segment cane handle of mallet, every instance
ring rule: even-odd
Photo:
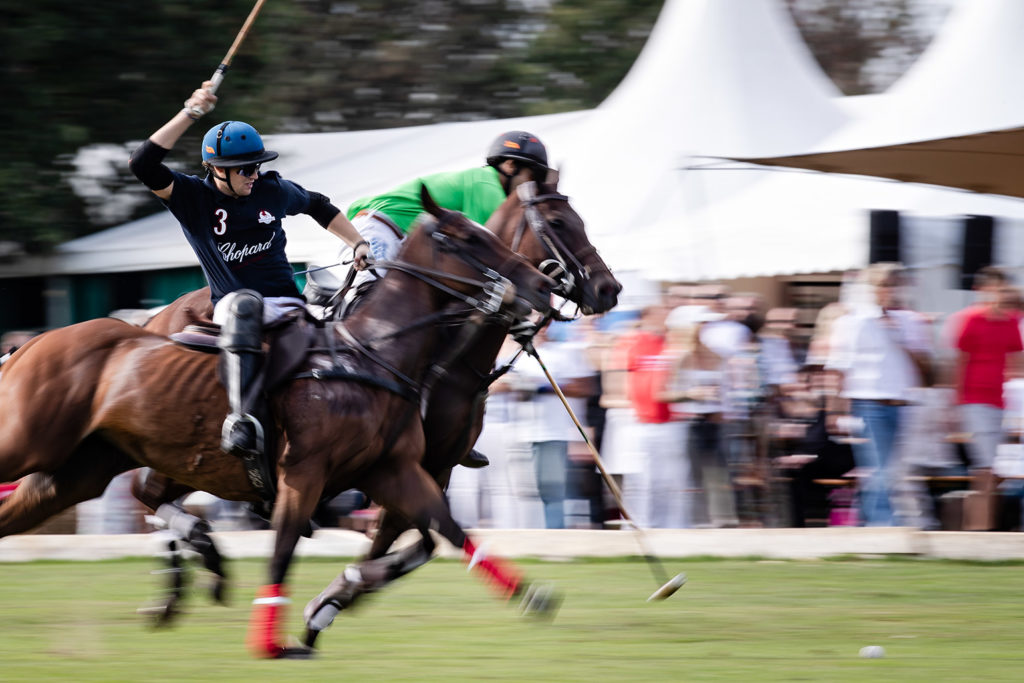
[[[224,74],[227,68],[228,64],[221,64],[210,78],[211,86],[207,89],[210,94],[215,94],[224,78]]]
[[[210,78],[211,86],[206,89],[210,94],[214,94],[223,80],[225,71],[227,67],[222,63]],[[196,106],[188,106],[187,110],[190,116],[197,119],[207,113],[209,113],[209,111]]]
[[[258,0],[255,4],[222,61],[210,79],[212,85],[208,88],[209,94],[214,94],[223,80],[225,72],[230,65],[234,55],[246,37],[251,26],[255,20],[266,0]],[[187,107],[189,114],[196,119],[208,112],[196,107]]]

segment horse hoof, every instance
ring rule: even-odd
[[[171,599],[164,602],[138,608],[137,613],[147,618],[153,628],[164,628],[170,626],[180,611],[177,606],[178,599]]]
[[[216,603],[221,605],[228,606],[229,602],[227,595],[227,580],[223,577],[216,576],[210,587],[210,598]]]
[[[321,632],[322,631],[311,629],[307,629],[305,636],[303,640],[304,645],[308,648],[313,648],[316,640]]]
[[[293,641],[289,646],[282,647],[277,657],[279,659],[312,659],[315,655],[315,650],[311,647]]]
[[[554,588],[553,584],[539,584],[535,583],[530,585],[524,593],[519,606],[519,611],[522,616],[542,618],[553,620],[563,600],[562,594]]]

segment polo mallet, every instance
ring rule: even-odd
[[[236,52],[246,37],[250,28],[255,20],[266,0],[257,0],[255,4],[222,61],[213,74],[210,79],[212,86],[208,89],[211,94],[215,93],[223,79],[226,71],[230,65],[233,58]],[[190,111],[193,115],[200,116],[207,112],[199,111],[195,107],[191,107]]]
[[[589,449],[592,457],[602,477],[612,493],[623,516],[636,532],[635,536],[641,548],[643,555],[660,587],[646,601],[663,600],[674,594],[686,581],[686,573],[680,573],[669,579],[665,570],[658,558],[652,554],[642,529],[633,519],[626,509],[620,489],[606,469],[604,463],[558,385],[541,359],[532,342],[524,346],[527,353],[536,359],[550,384],[571,418]]]

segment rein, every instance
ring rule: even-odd
[[[523,219],[517,227],[511,247],[512,251],[518,252],[527,225],[553,258],[540,263],[539,269],[552,277],[556,277],[563,284],[562,292],[567,298],[577,287],[577,277],[584,281],[590,280],[590,272],[550,228],[550,224],[541,214],[536,205],[551,200],[568,202],[569,198],[559,193],[536,195],[536,183],[530,181],[519,185],[516,191],[524,210]],[[556,268],[549,272],[546,268],[551,266]]]
[[[486,319],[499,313],[506,294],[513,286],[509,280],[474,257],[459,250],[447,235],[436,231],[430,235],[438,243],[437,248],[450,252],[481,273],[483,280],[461,276],[405,261],[378,261],[373,266],[404,272],[466,304],[467,308],[456,310],[444,309],[422,317],[389,333],[360,342],[341,321],[334,322],[335,328],[349,346],[393,375],[411,390],[397,391],[389,384],[376,384],[412,401],[424,391],[415,381],[376,353],[374,347],[377,343],[441,321],[449,324],[461,320],[472,320],[471,330],[464,330],[455,348],[460,351],[469,345]],[[444,365],[432,364],[430,386],[447,371],[444,367],[458,356],[449,349]],[[474,286],[482,293],[476,297],[457,291],[441,280]],[[313,371],[309,376],[326,379],[338,376],[334,370]],[[332,357],[336,353],[331,343]],[[328,344],[332,337],[328,333]]]

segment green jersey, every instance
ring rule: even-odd
[[[346,215],[350,220],[363,211],[375,211],[384,214],[406,234],[415,220],[424,210],[420,200],[420,185],[424,183],[437,204],[446,209],[459,211],[475,222],[484,224],[506,198],[497,169],[487,166],[460,171],[436,173],[412,180],[380,195],[358,199],[350,205]]]

